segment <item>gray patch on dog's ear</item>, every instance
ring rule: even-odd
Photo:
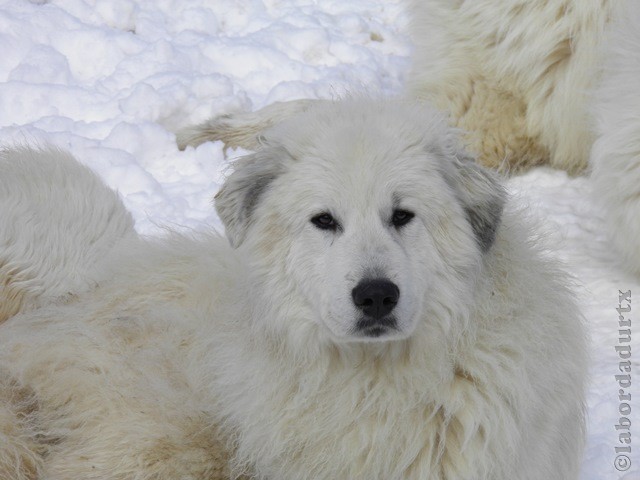
[[[467,217],[475,233],[479,246],[483,252],[487,252],[493,244],[499,227],[506,198],[506,193],[495,173],[479,165],[471,157],[460,160],[456,159],[460,173],[463,194],[461,197]]]
[[[501,219],[506,197],[506,193],[498,178],[497,174],[476,163],[475,159],[462,149],[449,154],[445,161],[451,162],[449,167],[444,169],[445,180],[451,185],[463,207],[468,220],[476,236],[477,242],[482,252],[487,252],[493,245]]]
[[[264,193],[272,182],[285,171],[284,160],[289,154],[283,149],[264,145],[260,151],[240,158],[233,163],[234,170],[215,197],[215,207],[218,214],[225,227],[227,236],[232,246],[237,247],[243,242],[254,211]]]

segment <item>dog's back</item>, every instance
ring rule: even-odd
[[[68,153],[54,148],[33,149],[21,147],[0,151],[0,323],[19,312],[31,309],[67,296],[88,290],[92,286],[91,271],[93,266],[104,257],[117,241],[135,235],[132,218],[117,195],[105,186],[93,172],[80,164]]]

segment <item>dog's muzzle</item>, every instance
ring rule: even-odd
[[[397,330],[397,321],[395,317],[390,314],[398,303],[400,292],[398,286],[387,279],[378,279],[362,280],[352,291],[353,302],[363,315],[358,321],[355,328],[356,332],[362,335],[372,337],[379,337],[391,330]]]

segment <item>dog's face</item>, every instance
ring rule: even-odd
[[[310,316],[335,341],[386,341],[407,338],[425,316],[439,308],[456,308],[444,305],[471,287],[483,254],[490,248],[502,207],[502,191],[488,174],[468,160],[461,160],[452,135],[436,112],[388,102],[346,101],[316,108],[268,133],[262,151],[237,162],[237,168],[219,194],[216,205],[233,244],[246,246],[274,303],[312,312]]]

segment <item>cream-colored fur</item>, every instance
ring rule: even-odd
[[[61,300],[92,288],[93,282],[91,278],[97,262],[121,239],[134,236],[133,220],[116,194],[105,186],[88,168],[80,167],[68,153],[52,148],[37,150],[25,148],[14,148],[0,151],[0,267],[0,323],[18,312]]]
[[[520,0],[479,0],[468,2],[456,0],[410,0],[412,39],[415,45],[412,70],[408,80],[408,90],[412,97],[434,101],[437,105],[450,111],[456,124],[470,132],[472,148],[479,152],[482,163],[494,167],[519,167],[547,163],[575,174],[587,166],[590,147],[593,140],[588,117],[588,94],[596,79],[597,68],[601,60],[599,47],[615,1],[608,0],[552,0],[543,2]]]
[[[267,129],[285,120],[298,113],[305,111],[318,100],[302,100],[277,102],[264,108],[258,112],[249,112],[239,115],[226,115],[215,117],[195,126],[185,128],[176,133],[176,140],[179,148],[184,149],[188,146],[195,146],[213,139],[224,139],[225,148],[244,148],[252,151],[259,148],[261,134]]]
[[[232,471],[270,480],[330,479],[443,480],[565,480],[577,478],[583,435],[585,339],[579,311],[566,286],[567,279],[534,240],[523,214],[507,200],[495,176],[477,166],[459,146],[457,136],[434,110],[393,100],[356,99],[316,106],[265,133],[259,151],[240,160],[215,201],[230,240],[211,234],[120,242],[91,275],[99,286],[63,305],[53,305],[16,315],[0,326],[0,399],[0,431],[10,432],[0,443],[0,463],[11,479],[209,480],[219,466],[220,445],[226,445],[233,456]],[[358,328],[362,313],[351,301],[353,286],[373,275],[393,281],[401,292],[393,313],[397,325],[373,336]],[[334,229],[320,229],[314,219],[323,212],[336,220]],[[399,209],[416,215],[401,227],[391,222]]]

